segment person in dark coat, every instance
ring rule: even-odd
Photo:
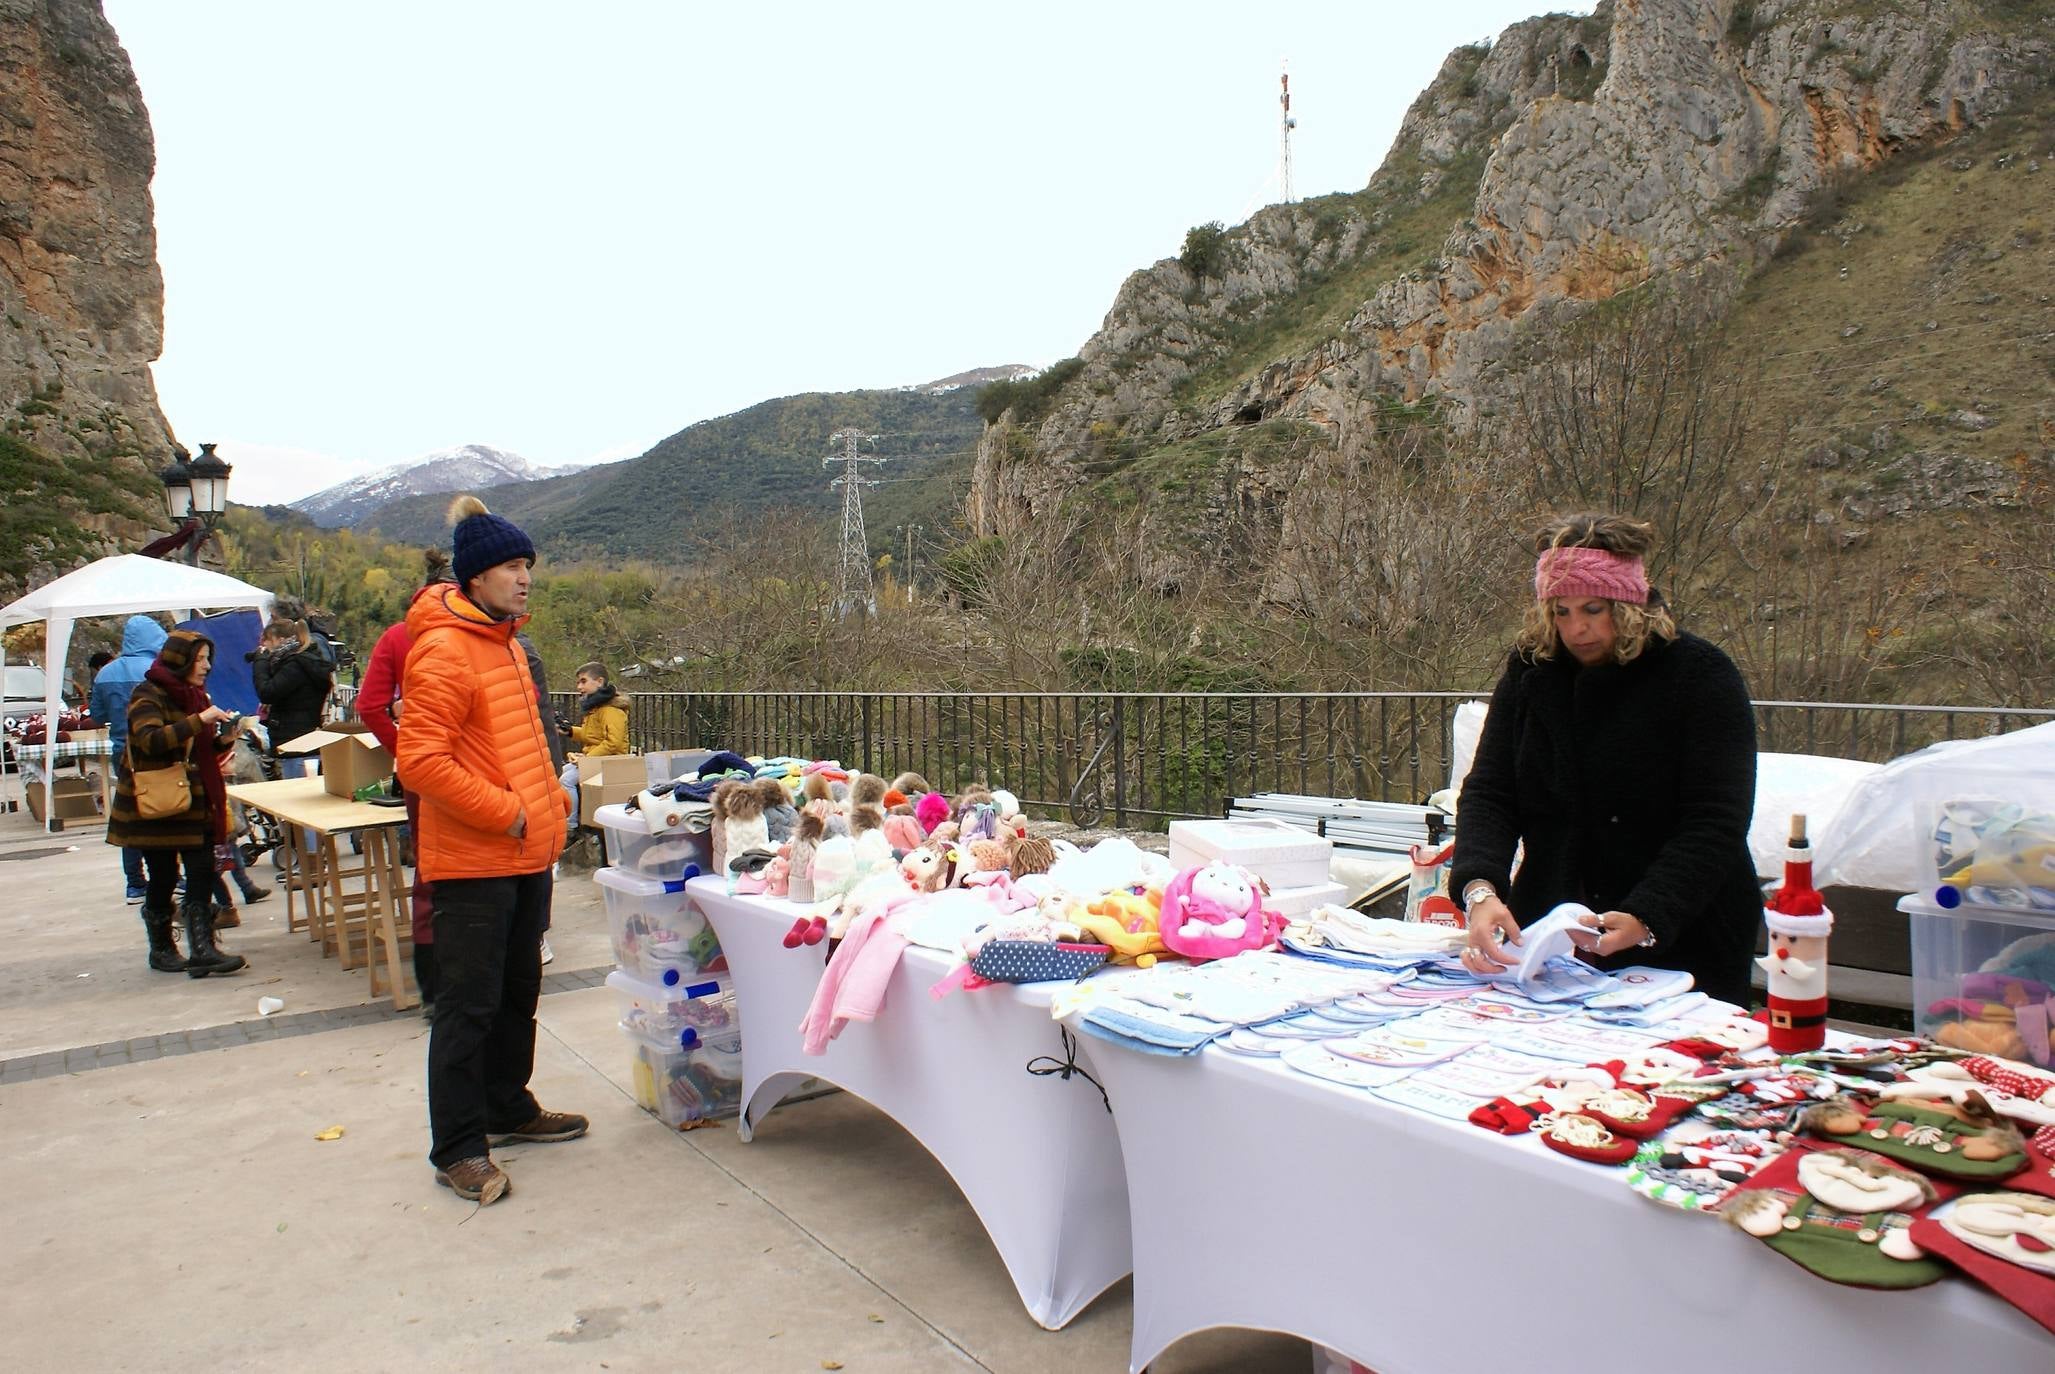
[[[1725,652],[1678,628],[1645,577],[1643,561],[1653,542],[1649,526],[1614,515],[1574,515],[1552,520],[1537,537],[1536,602],[1493,694],[1474,763],[1461,789],[1450,887],[1464,903],[1469,935],[1462,962],[1475,973],[1492,974],[1518,958],[1499,945],[1520,943],[1519,931],[1567,901],[1590,907],[1579,949],[1601,968],[1643,965],[1687,970],[1709,995],[1745,1007],[1763,900],[1746,839],[1754,805],[1756,745],[1752,705],[1741,674]],[[1510,870],[1520,845],[1525,847],[1517,876]]]
[[[242,970],[247,961],[216,948],[211,896],[215,873],[215,850],[229,835],[223,762],[241,727],[239,719],[210,701],[204,685],[212,666],[213,640],[190,630],[171,632],[126,707],[128,765],[119,772],[107,833],[107,843],[142,850],[147,889],[141,912],[150,943],[149,967],[159,971],[186,971],[192,978]],[[182,767],[190,803],[182,812],[146,820],[138,808],[136,774]],[[181,958],[172,934],[172,903],[182,867],[187,881],[182,910],[188,944],[187,956]]]
[[[265,629],[259,649],[251,659],[255,693],[267,707],[266,726],[274,746],[287,743],[321,726],[335,671],[334,663],[317,652],[303,623],[294,620],[274,619]]]

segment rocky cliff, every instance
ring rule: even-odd
[[[2055,6],[2013,0],[1611,0],[1584,17],[1549,16],[1514,25],[1492,43],[1454,51],[1408,113],[1394,145],[1364,191],[1269,208],[1225,234],[1193,233],[1182,256],[1132,274],[1063,386],[989,425],[979,446],[967,515],[977,535],[1047,529],[1081,492],[1102,497],[1115,478],[1160,497],[1196,464],[1233,469],[1221,485],[1276,516],[1311,450],[1350,453],[1423,405],[1456,426],[1489,410],[1493,379],[1538,313],[1558,302],[1596,302],[1663,275],[1717,264],[1722,279],[1743,283],[1777,253],[1827,191],[1909,154],[1922,155],[2041,91],[2055,46]]]
[[[0,596],[140,533],[158,499],[151,473],[168,458],[172,441],[148,369],[161,350],[163,305],[150,191],[155,155],[149,121],[131,64],[96,0],[0,0]]]

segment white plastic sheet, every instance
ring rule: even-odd
[[[1918,892],[1930,885],[1929,856],[1923,848],[1921,801],[1960,791],[1999,792],[2023,802],[2055,793],[2055,721],[1996,736],[1940,743],[1888,763],[1858,781],[1828,826],[1815,832],[1819,856],[1815,876],[1818,882],[1878,888],[1896,892]]]

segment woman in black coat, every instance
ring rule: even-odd
[[[1763,901],[1746,840],[1754,803],[1756,747],[1752,706],[1740,673],[1721,649],[1678,629],[1647,583],[1642,562],[1652,543],[1648,526],[1617,516],[1577,515],[1552,521],[1537,538],[1536,602],[1493,695],[1475,761],[1461,789],[1451,890],[1460,894],[1469,924],[1464,966],[1488,975],[1515,961],[1499,945],[1565,901],[1591,907],[1580,949],[1602,969],[1638,964],[1687,970],[1707,994],[1746,1007]],[[1511,874],[1515,851],[1525,845],[1518,875]]]
[[[266,728],[274,749],[321,727],[335,670],[333,665],[314,647],[304,626],[295,620],[275,619],[266,628],[260,648],[252,660],[253,683],[259,699],[267,706]]]

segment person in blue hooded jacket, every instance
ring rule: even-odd
[[[129,700],[168,638],[167,631],[155,617],[139,613],[128,618],[123,633],[121,654],[99,670],[92,683],[89,706],[93,719],[107,726],[113,749],[113,765],[118,779],[124,769]],[[141,905],[145,896],[145,878],[141,849],[124,846],[120,852],[126,883],[126,904]]]

